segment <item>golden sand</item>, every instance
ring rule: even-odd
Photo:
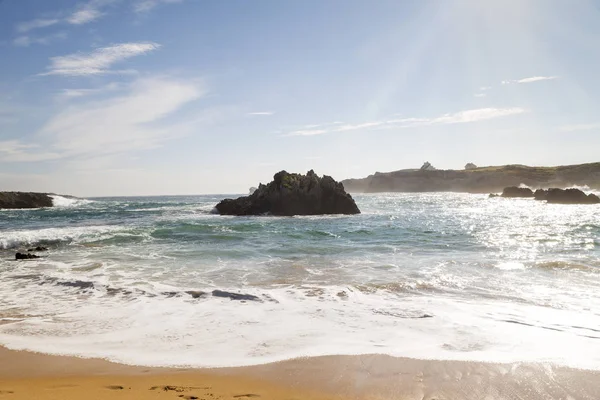
[[[502,364],[404,359],[378,355],[364,356],[330,356],[302,359],[251,367],[215,369],[167,369],[126,366],[99,360],[92,360],[12,351],[0,348],[0,400],[33,399],[47,400],[142,399],[264,400],[275,399],[289,400],[354,399],[416,399],[420,400],[465,399],[519,399],[524,400],[553,399],[600,400],[600,373],[552,366],[545,364]]]

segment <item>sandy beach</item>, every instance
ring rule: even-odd
[[[390,399],[591,399],[600,399],[600,373],[539,364],[501,364],[403,359],[379,355],[359,356],[330,356],[302,359],[249,367],[210,369],[164,369],[120,365],[101,360],[82,359],[8,350],[0,347],[0,399],[149,399],[242,399]]]

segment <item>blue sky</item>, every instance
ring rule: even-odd
[[[552,165],[600,161],[600,23],[600,1],[527,0],[321,1],[97,0],[0,0],[0,190],[50,191],[84,196],[219,193],[243,193],[282,169],[301,173],[309,169],[341,179],[418,166],[427,160],[439,168],[462,168],[467,161],[486,166],[513,163]]]

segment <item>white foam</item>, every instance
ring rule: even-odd
[[[35,304],[33,315],[59,315],[59,317],[36,317],[0,326],[0,343],[10,348],[87,357],[99,357],[123,363],[150,366],[213,367],[251,365],[299,357],[333,354],[362,354],[377,353],[416,358],[507,362],[526,361],[538,362],[542,361],[583,368],[600,369],[600,343],[584,336],[593,332],[568,328],[575,326],[599,326],[600,317],[551,308],[479,300],[475,303],[445,297],[398,296],[383,292],[365,294],[347,287],[322,287],[319,296],[305,296],[308,289],[285,287],[266,291],[279,302],[245,303],[212,297],[196,301],[189,296],[172,298],[139,296],[133,299],[105,295],[100,291],[77,295],[77,302],[67,288],[44,285],[47,295],[40,288],[32,304],[31,289],[14,288],[13,306],[18,307]],[[261,296],[266,290],[251,289],[243,291]],[[348,298],[342,299],[335,294],[343,290]],[[426,314],[434,316],[430,318],[416,318]],[[542,326],[564,330],[542,329]],[[6,281],[0,287],[7,290]]]
[[[8,249],[35,244],[41,242],[66,242],[77,241],[85,237],[95,237],[99,238],[106,234],[123,229],[122,227],[112,226],[85,226],[83,227],[44,228],[46,229],[24,230],[4,231],[0,237],[0,249]]]
[[[525,265],[523,263],[515,262],[504,262],[496,265],[495,267],[502,270],[522,270],[526,269]]]
[[[51,197],[53,202],[53,206],[62,208],[71,207],[76,207],[93,202],[90,200],[77,198],[65,197],[58,195],[51,195],[48,197]]]

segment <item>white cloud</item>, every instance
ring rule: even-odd
[[[274,112],[268,111],[263,111],[261,112],[251,112],[247,113],[247,115],[252,116],[270,116],[274,114]]]
[[[591,130],[600,129],[600,123],[592,123],[590,124],[581,124],[565,126],[559,128],[560,131],[565,132],[571,132],[578,131]]]
[[[375,121],[357,124],[350,124],[333,127],[329,129],[301,130],[295,130],[282,136],[311,136],[329,133],[338,132],[361,130],[369,128],[378,129],[399,129],[412,128],[424,126],[458,124],[476,122],[525,113],[527,111],[522,108],[481,108],[443,115],[435,118],[408,118],[387,120]]]
[[[70,14],[65,20],[68,23],[74,25],[81,25],[89,23],[94,21],[107,14],[101,10],[102,9],[118,0],[92,0],[87,3],[81,6],[75,11]]]
[[[448,114],[434,119],[428,124],[451,124],[475,122],[509,116],[523,113],[527,111],[521,108],[506,108],[502,109],[496,108],[485,108],[481,109],[477,109],[464,111],[452,114]]]
[[[19,23],[16,27],[17,32],[23,34],[35,29],[39,29],[49,27],[61,23],[65,23],[73,25],[82,25],[94,21],[98,19],[106,14],[103,10],[105,7],[120,0],[91,0],[80,6],[74,11],[69,12],[67,16],[63,18],[41,18]],[[21,39],[17,38],[16,40],[25,41],[21,35]],[[61,12],[64,16],[67,13]]]
[[[474,97],[483,98],[481,97],[485,97],[488,95],[485,93],[476,93],[475,92]]]
[[[331,132],[331,130],[321,129],[311,129],[307,130],[299,130],[291,132],[282,136],[310,136],[324,134],[330,132]]]
[[[517,80],[505,80],[501,82],[503,85],[514,84],[523,84],[537,82],[539,81],[552,80],[558,79],[558,76],[533,76],[535,77],[530,77]]]
[[[88,23],[93,21],[99,18],[104,15],[100,10],[93,8],[85,8],[75,12],[67,18],[67,22],[74,25],[79,25]]]
[[[54,41],[64,39],[68,36],[65,32],[60,32],[55,34],[42,37],[34,37],[26,35],[20,36],[14,39],[13,44],[20,47],[27,47],[33,44],[39,44],[46,45]]]
[[[111,71],[107,70],[114,64],[132,57],[145,54],[157,49],[161,46],[155,43],[148,42],[146,43],[124,43],[97,49],[90,53],[86,54],[78,53],[65,56],[52,57],[50,66],[46,68],[50,71],[41,75],[56,75],[79,76],[103,74]]]
[[[16,30],[21,33],[25,33],[35,29],[45,28],[56,24],[61,21],[58,19],[36,19],[34,20],[20,23],[16,26]]]
[[[28,162],[52,160],[60,158],[59,154],[51,152],[38,152],[34,150],[40,146],[33,144],[24,144],[17,140],[10,140],[6,141],[0,141],[0,162]]]
[[[487,91],[492,89],[492,87],[490,86],[483,86],[478,90],[483,91]]]
[[[126,94],[121,94],[111,99],[102,101],[91,101],[67,107],[48,122],[41,130],[41,135],[51,141],[55,149],[64,155],[108,154],[152,148],[159,146],[162,142],[183,135],[182,131],[173,126],[161,126],[164,118],[171,115],[185,105],[202,96],[205,92],[201,84],[195,81],[188,82],[159,78],[138,80],[131,86]]]
[[[113,82],[101,87],[91,89],[87,88],[71,89],[63,89],[58,95],[58,99],[67,99],[80,98],[86,96],[90,96],[118,90],[122,87],[119,83]]]
[[[161,4],[168,4],[179,3],[184,0],[138,0],[134,2],[133,8],[136,13],[141,13],[148,12],[154,8]]]

